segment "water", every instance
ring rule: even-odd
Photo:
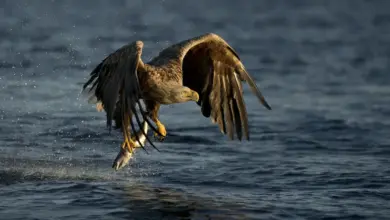
[[[244,1],[182,1],[103,1],[3,1],[0,15],[0,219],[272,219],[386,219],[390,214],[390,141],[389,137],[390,127],[390,24],[389,1]],[[273,110],[269,111],[262,107],[246,86],[245,97],[249,113],[251,142],[228,141],[208,119],[202,117],[197,104],[191,103],[162,107],[160,119],[165,124],[169,135],[164,143],[155,143],[161,152],[149,148],[149,154],[138,150],[130,165],[117,173],[110,167],[119,149],[121,134],[114,131],[110,136],[105,126],[105,115],[96,111],[80,94],[81,86],[94,66],[112,51],[130,41],[141,40],[145,43],[143,60],[147,61],[168,45],[207,32],[214,32],[222,36],[237,50],[249,72],[253,75]]]

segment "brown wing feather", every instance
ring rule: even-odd
[[[106,57],[90,74],[90,78],[83,86],[83,90],[86,90],[90,85],[89,92],[93,93],[97,101],[102,102],[105,112],[106,110],[107,125],[111,131],[112,121],[113,117],[116,122],[116,126],[121,127],[124,134],[129,134],[129,127],[130,125],[133,131],[135,129],[133,121],[131,119],[134,115],[140,129],[141,127],[141,122],[138,115],[136,107],[138,103],[138,110],[141,114],[143,118],[154,131],[159,132],[151,123],[140,102],[141,96],[141,90],[139,87],[139,82],[137,70],[144,68],[141,58],[143,43],[140,41],[136,41],[120,48]],[[144,134],[152,146],[155,147],[146,134]],[[141,146],[144,146],[138,141]]]
[[[200,97],[198,103],[201,107],[202,114],[206,117],[211,117],[212,121],[218,124],[222,133],[227,134],[230,139],[234,139],[234,131],[240,141],[243,136],[249,141],[249,133],[247,113],[243,96],[242,81],[246,81],[249,85],[252,91],[266,108],[270,110],[271,108],[268,104],[251,77],[246,71],[237,54],[222,38],[214,34],[207,34],[178,43],[160,53],[172,59],[176,55],[182,65],[183,85],[188,87],[198,92]]]

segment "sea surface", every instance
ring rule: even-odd
[[[16,220],[163,219],[390,219],[390,1],[366,1],[362,0],[318,1],[305,0],[263,1],[258,0],[232,1],[213,0],[181,1],[124,0],[106,1],[47,0],[17,1],[1,1],[0,12],[0,220]],[[146,63],[162,49],[174,43],[212,31],[224,38],[240,55],[244,64],[257,83],[273,110],[265,109],[245,85],[245,101],[248,107],[251,137],[250,141],[230,141],[208,118],[204,118],[195,102],[161,107],[160,118],[167,128],[168,136],[163,143],[155,142],[161,153],[147,145],[148,153],[138,150],[128,166],[116,173],[110,166],[119,150],[122,136],[118,130],[109,134],[105,124],[105,114],[96,110],[81,93],[81,87],[94,67],[107,55],[128,42],[142,40],[145,44],[142,58]]]

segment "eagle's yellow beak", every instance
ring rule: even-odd
[[[200,101],[199,100],[199,94],[197,92],[193,91],[192,90],[191,97],[192,95],[192,100],[196,102]]]

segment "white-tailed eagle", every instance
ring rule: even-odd
[[[142,122],[146,122],[155,132],[155,137],[163,140],[167,133],[165,127],[160,121],[158,116],[160,105],[180,103],[194,100],[200,107],[204,117],[210,117],[212,121],[218,125],[222,133],[227,134],[232,141],[236,135],[239,140],[243,138],[249,140],[248,120],[246,108],[243,97],[242,81],[247,82],[258,99],[267,109],[271,109],[252,78],[246,70],[238,55],[228,43],[216,34],[209,33],[186,40],[173,45],[161,51],[158,56],[147,63],[143,62],[141,58],[143,46],[143,41],[135,41],[120,48],[106,57],[91,73],[89,80],[83,85],[83,90],[89,89],[97,103],[97,107],[105,110],[107,118],[107,124],[111,130],[112,120],[116,121],[116,126],[122,129],[124,137],[122,149],[132,153],[135,147],[139,146],[144,147],[137,138],[131,139],[130,129],[135,133],[135,125],[133,121],[133,115],[140,128]],[[144,134],[151,145],[155,147],[149,138]],[[144,103],[145,109],[141,104],[141,99]],[[137,113],[141,113],[141,120]]]

